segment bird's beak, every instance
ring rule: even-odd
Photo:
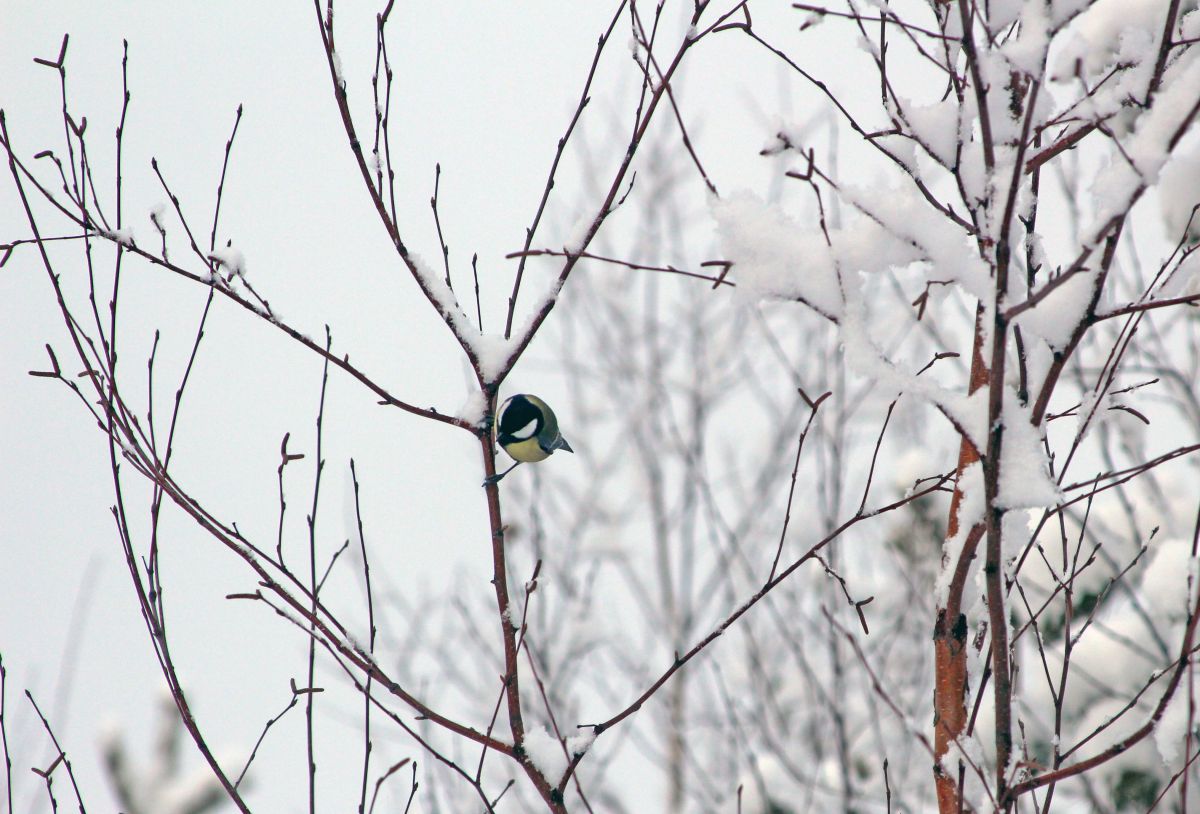
[[[558,442],[556,446],[557,449],[562,449],[568,452],[574,453],[574,451],[563,436],[559,436]]]

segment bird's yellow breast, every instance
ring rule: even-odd
[[[536,462],[541,461],[549,457],[549,453],[544,450],[536,436],[531,438],[506,444],[503,448],[508,455],[518,462]]]

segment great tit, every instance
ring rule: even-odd
[[[544,460],[557,450],[561,449],[573,453],[573,449],[559,431],[557,420],[551,408],[538,397],[528,394],[516,394],[504,401],[496,413],[496,441],[515,462],[509,469],[488,479],[484,485],[498,482],[522,462],[536,462]]]

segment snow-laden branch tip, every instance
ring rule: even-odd
[[[522,744],[534,767],[554,786],[567,769],[567,760],[562,743],[543,726],[527,730]]]
[[[483,334],[463,309],[444,275],[438,272],[417,253],[411,251],[408,256],[409,264],[420,285],[470,357],[484,383],[489,384],[498,380],[504,371],[512,352],[512,344],[501,336]]]
[[[506,339],[500,334],[475,335],[471,340],[479,361],[480,372],[486,385],[494,383],[507,373],[512,364],[514,354],[528,343],[530,336],[540,324],[540,319],[555,303],[561,290],[563,282],[562,278],[557,278],[543,289],[540,296],[529,305],[528,315],[520,327],[514,330],[511,337]]]
[[[482,390],[472,389],[468,394],[463,404],[454,416],[473,427],[481,428],[487,406],[487,399]]]
[[[1021,404],[1014,390],[1006,387],[1001,420],[1004,426],[1004,440],[1002,446],[996,507],[1004,509],[1018,509],[1060,506],[1064,499],[1062,490],[1050,474],[1049,462],[1045,447],[1042,428],[1032,424],[1030,407]]]
[[[1097,206],[1092,223],[1085,231],[1093,245],[1103,237],[1111,220],[1127,211],[1145,189],[1159,181],[1161,171],[1179,138],[1195,119],[1200,108],[1200,54],[1188,50],[1178,61],[1167,69],[1171,81],[1164,82],[1151,108],[1140,114],[1134,123],[1132,135],[1113,141],[1109,151],[1109,170],[1096,175],[1092,190]]]
[[[827,317],[837,319],[842,312],[843,304],[833,255],[819,229],[800,224],[776,206],[765,203],[751,193],[741,191],[725,199],[710,198],[710,210],[715,222],[724,257],[734,262],[737,270],[739,296],[754,301],[777,298],[803,301]]]
[[[213,251],[207,255],[208,259],[216,264],[216,269],[223,269],[232,277],[244,277],[246,268],[246,260],[243,253],[230,245]]]
[[[1023,331],[1041,338],[1056,351],[1064,351],[1081,322],[1087,318],[1089,305],[1093,299],[1100,276],[1095,270],[1081,269],[1058,285],[1032,307],[1021,312],[1014,321]]]
[[[101,235],[109,240],[128,248],[134,248],[135,244],[133,231],[131,227],[125,227],[118,230],[100,230]]]

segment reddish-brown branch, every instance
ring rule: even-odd
[[[421,408],[397,398],[365,372],[352,363],[347,355],[338,356],[280,319],[267,309],[241,296],[230,287],[216,283],[207,270],[202,274],[190,271],[164,258],[152,254],[136,245],[121,244],[125,252],[134,254],[150,263],[192,281],[211,288],[229,300],[274,326],[295,341],[349,375],[377,396],[382,404],[395,407],[415,415],[462,428],[477,434],[479,429],[462,419],[442,413],[432,408]],[[99,232],[98,228],[66,208],[46,189],[15,155],[5,129],[0,140],[14,169],[14,179],[20,184],[21,175],[34,186],[46,201],[78,226]],[[101,234],[112,243],[118,243],[111,235]],[[35,238],[30,242],[41,242],[41,238]]]
[[[378,216],[402,262],[426,299],[440,315],[477,373],[481,370],[479,360],[474,349],[454,322],[453,315],[445,310],[412,256],[403,240],[396,222],[390,215],[382,191],[372,182],[371,171],[361,144],[349,105],[345,78],[341,75],[334,42],[332,1],[327,6],[327,14],[323,17],[319,0],[313,0],[327,65],[340,118],[358,169]]]
[[[1200,303],[1200,293],[1161,300],[1152,300],[1138,303],[1134,303],[1097,314],[1090,318],[1093,323],[1125,315],[1144,312],[1160,308],[1172,307],[1178,305],[1195,305]]]
[[[672,664],[641,695],[625,708],[602,723],[590,725],[598,735],[633,714],[686,664],[725,633],[734,623],[806,562],[816,559],[822,550],[852,527],[863,521],[892,511],[930,494],[941,490],[949,476],[944,475],[936,479],[934,484],[884,506],[868,511],[858,513],[845,521],[772,578],[766,582],[707,635],[685,653],[677,654]]]
[[[557,278],[557,285],[561,288],[609,215],[615,210],[615,205],[638,149],[645,136],[659,104],[662,100],[689,50],[714,31],[743,3],[723,15],[716,23],[693,36],[686,37],[678,48],[669,66],[662,74],[662,79],[639,114],[637,124],[603,201],[577,245],[571,247]],[[500,379],[507,373],[524,352],[554,307],[556,298],[549,298],[534,315],[505,363]],[[708,3],[698,3],[690,23],[696,26]]]
[[[1083,125],[1034,155],[1025,163],[1024,172],[1031,175],[1044,164],[1059,154],[1074,147],[1079,142],[1097,128],[1097,124],[1093,122]]]
[[[734,282],[724,279],[724,272],[718,277],[677,268],[671,265],[663,266],[647,265],[626,260],[604,256],[589,252],[579,252],[575,254],[581,259],[591,260],[611,264],[638,271],[649,271],[667,274],[674,274],[715,283],[714,288],[721,286],[736,287]],[[564,250],[541,249],[515,252],[505,255],[506,259],[530,256],[568,257],[572,254]],[[726,272],[731,265],[723,261],[711,261],[700,265],[719,264],[724,265]]]
[[[519,685],[519,651],[516,635],[518,628],[512,618],[513,612],[508,590],[504,527],[501,512],[498,484],[492,479],[496,473],[495,450],[490,432],[480,436],[481,449],[486,480],[485,489],[490,524],[493,567],[493,586],[495,591],[504,652],[505,672],[502,678],[510,728],[514,745],[510,754],[517,759],[551,811],[566,813],[561,797],[547,779],[526,755],[523,745],[525,735]]]
[[[944,763],[951,747],[964,732],[967,724],[966,696],[967,674],[967,623],[961,607],[969,569],[985,530],[985,524],[976,522],[964,536],[960,527],[960,513],[964,497],[962,478],[965,470],[980,460],[978,449],[964,433],[961,437],[955,489],[951,500],[947,529],[947,540],[955,540],[963,535],[963,543],[955,563],[943,562],[942,568],[954,568],[943,607],[937,609],[934,631],[935,671],[934,704],[934,768],[935,788],[940,814],[959,814],[961,801],[961,789],[955,776]],[[984,308],[977,306],[968,393],[973,394],[988,382],[989,370],[983,356],[984,333],[983,328]]]
[[[559,140],[536,211],[530,226],[526,231],[526,237],[523,252],[529,251],[545,212],[566,147],[590,99],[590,91],[604,50],[611,39],[612,33],[626,8],[627,0],[622,0],[604,33],[600,36],[577,104],[563,135]],[[522,254],[514,280],[514,286],[509,299],[505,327],[505,337],[511,337],[516,304],[523,278],[527,254]]]

